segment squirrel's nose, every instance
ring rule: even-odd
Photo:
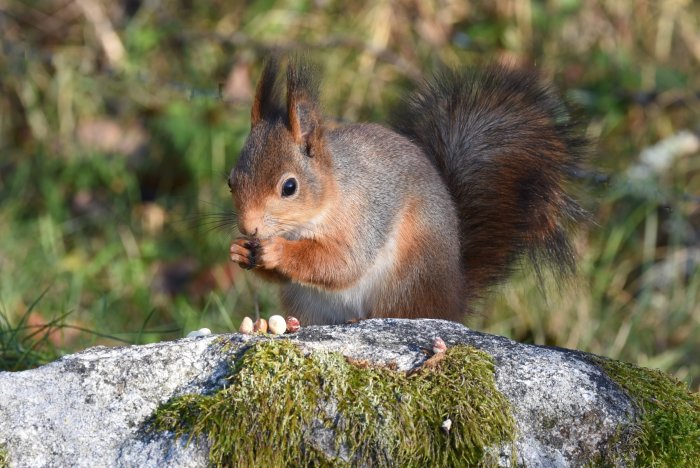
[[[255,237],[258,232],[258,225],[260,221],[259,217],[249,216],[244,216],[239,219],[239,229],[242,235]]]
[[[256,226],[252,231],[248,229],[247,230],[243,225],[239,226],[239,230],[241,234],[247,237],[254,237],[258,234],[257,233],[258,230]]]

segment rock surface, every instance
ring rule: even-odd
[[[0,373],[0,449],[6,450],[11,466],[207,466],[207,441],[187,444],[164,435],[155,438],[144,434],[144,423],[161,404],[178,395],[209,392],[220,387],[227,370],[227,357],[260,337],[233,334],[205,336],[149,345],[114,348],[97,347],[69,356],[37,369],[15,373]],[[291,338],[309,352],[336,351],[352,358],[378,364],[391,364],[402,370],[410,370],[424,363],[437,335],[450,347],[460,343],[471,345],[494,357],[496,387],[511,403],[518,430],[515,451],[518,463],[530,466],[580,466],[613,446],[620,429],[636,418],[635,405],[623,391],[582,353],[568,350],[520,344],[504,338],[476,332],[454,323],[434,320],[366,320],[354,325],[305,327]],[[509,455],[502,455],[501,464],[510,465]]]

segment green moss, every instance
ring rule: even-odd
[[[339,353],[315,353],[305,356],[297,346],[288,340],[268,340],[257,342],[232,364],[227,387],[211,395],[187,395],[173,400],[157,410],[151,428],[158,431],[173,431],[178,438],[187,435],[191,438],[207,437],[210,443],[210,461],[215,465],[269,465],[292,464],[337,465],[369,462],[373,465],[453,465],[495,464],[495,454],[486,448],[514,440],[515,427],[508,401],[495,388],[493,362],[487,354],[467,346],[456,346],[448,350],[444,358],[433,366],[425,366],[410,374],[383,367],[372,367],[365,363],[349,362]],[[321,437],[325,431],[332,431],[336,451],[331,457],[314,444],[313,439]],[[448,417],[453,423],[448,434],[440,426]]]
[[[639,408],[641,416],[632,431],[633,435],[626,451],[629,455],[633,452],[636,466],[700,466],[700,394],[690,392],[684,384],[660,371],[642,368],[631,364],[596,357],[592,359],[616,382],[623,388]]]
[[[9,468],[9,455],[5,448],[0,446],[0,468]]]

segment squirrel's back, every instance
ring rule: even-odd
[[[442,175],[458,209],[460,226],[462,259],[469,297],[478,297],[489,286],[505,278],[522,256],[529,257],[537,272],[544,263],[564,273],[573,271],[575,255],[567,234],[568,225],[584,217],[584,212],[567,191],[567,183],[577,173],[585,143],[562,101],[531,71],[494,65],[480,70],[444,71],[411,95],[394,120],[394,128],[421,148]]]
[[[430,201],[448,205],[452,203],[451,198],[437,170],[425,156],[422,150],[405,137],[381,125],[369,123],[360,123],[337,127],[326,134],[328,146],[333,155],[334,172],[339,183],[350,193],[364,193],[373,197],[373,206],[382,205],[382,209],[373,211],[393,214],[405,198],[415,195]]]
[[[464,298],[461,285],[449,284],[460,281],[457,214],[451,197],[438,172],[420,149],[405,137],[383,126],[363,123],[340,126],[328,131],[325,136],[328,149],[333,155],[333,172],[342,197],[324,220],[334,241],[350,245],[351,263],[360,262],[363,270],[357,281],[349,287],[340,289],[318,288],[308,284],[290,283],[282,286],[282,299],[286,309],[312,323],[331,323],[373,317],[433,317],[459,319],[463,310]],[[343,237],[333,230],[342,225]],[[446,285],[450,285],[450,293],[443,292]]]

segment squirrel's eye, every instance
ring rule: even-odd
[[[282,187],[281,193],[282,197],[288,197],[294,195],[297,189],[297,182],[295,178],[288,178],[284,183]]]

